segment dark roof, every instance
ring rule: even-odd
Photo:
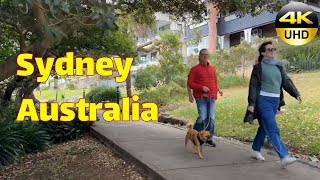
[[[187,40],[190,40],[192,36],[192,31],[195,29],[199,29],[200,27],[201,31],[201,37],[205,37],[209,35],[209,29],[208,24],[204,24],[206,25],[203,25],[199,27],[195,28],[191,30],[189,26],[187,26],[186,33]]]
[[[266,11],[256,16],[249,15],[229,21],[225,22],[223,17],[218,20],[217,27],[217,35],[220,36],[236,33],[245,30],[245,29],[257,27],[273,23],[275,21],[277,14],[277,12],[271,13]],[[205,37],[209,35],[209,29],[208,24],[205,24],[205,25],[195,28],[196,29],[200,28],[202,30],[201,37]],[[187,29],[186,34],[187,40],[190,40],[192,35],[191,33],[192,31],[188,26]],[[317,13],[317,14],[319,21],[319,27],[320,25],[320,13]]]
[[[264,25],[270,24],[274,22],[275,22],[276,17],[278,12],[272,13],[265,11],[260,14],[256,16],[252,16],[251,14],[248,14],[243,17],[235,19],[228,21],[224,21],[224,18],[219,18],[217,25],[217,34],[220,36],[236,33],[244,30],[250,28],[258,27]]]

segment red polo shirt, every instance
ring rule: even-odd
[[[204,86],[208,87],[210,90],[210,92],[207,92],[207,97],[217,99],[218,87],[216,72],[215,68],[208,63],[206,64],[208,65],[199,64],[191,68],[190,72],[189,72],[187,84],[193,90],[193,94],[194,98],[200,98],[204,96],[205,94],[202,88]]]

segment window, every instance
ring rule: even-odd
[[[177,24],[177,31],[182,31],[182,24]]]
[[[257,37],[262,38],[263,34],[262,33],[262,29],[258,28],[260,29],[254,29],[251,31],[252,37]]]
[[[159,28],[159,31],[164,31],[170,29],[170,24],[163,26]]]
[[[146,55],[142,55],[144,56],[140,56],[140,62],[142,63],[146,62]]]
[[[244,40],[245,38],[245,36],[243,30],[240,34],[240,40]]]
[[[151,52],[151,61],[155,61],[157,58],[157,52],[153,52],[152,54]]]

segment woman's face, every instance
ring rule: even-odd
[[[270,58],[274,58],[275,57],[275,53],[276,49],[275,47],[274,49],[272,44],[268,44],[265,49],[265,52],[260,53],[265,57]]]

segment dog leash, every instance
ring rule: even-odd
[[[211,107],[211,102],[212,100],[210,96],[209,100],[210,98],[209,102],[210,100],[209,104],[208,115],[208,122],[205,128],[203,129],[206,130],[207,129],[210,123]],[[203,99],[203,94],[202,96],[202,101]],[[210,92],[210,91],[211,90],[207,91]]]

